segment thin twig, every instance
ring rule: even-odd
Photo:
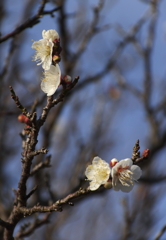
[[[21,238],[26,237],[30,235],[38,228],[45,224],[49,223],[49,219],[48,219],[50,215],[50,213],[47,213],[47,215],[46,213],[42,219],[37,219],[39,218],[35,219],[35,221],[31,224],[26,224],[22,226],[20,230],[17,234],[15,238],[16,240],[23,239]]]
[[[22,113],[26,115],[27,113],[27,111],[25,107],[23,107],[19,100],[18,96],[16,96],[16,95],[12,87],[13,86],[9,86],[10,91],[11,93],[11,97],[15,102],[16,106],[20,109]]]
[[[166,229],[166,224],[160,231],[154,239],[155,240],[159,240],[161,236],[165,233]]]
[[[35,166],[34,167],[31,171],[30,174],[30,176],[32,176],[37,173],[40,169],[51,167],[50,162],[50,157],[52,156],[48,156],[44,162],[41,162]]]

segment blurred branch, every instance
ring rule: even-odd
[[[5,227],[3,228],[9,229],[11,227],[10,223],[9,223],[5,221],[3,221],[0,217],[0,226]]]
[[[160,177],[142,177],[139,179],[139,183],[140,182],[147,184],[156,184],[160,183],[164,181],[166,181],[166,176],[162,176]]]
[[[140,100],[141,98],[142,100],[143,95],[140,90],[139,90],[135,87],[128,83],[124,76],[123,77],[121,73],[120,72],[120,68],[119,70],[118,66],[115,66],[113,70],[114,70],[116,78],[116,80],[118,84],[121,88],[129,91]]]
[[[159,130],[158,132],[159,124],[154,113],[153,109],[151,105],[153,85],[152,72],[152,63],[151,65],[152,59],[152,51],[154,46],[155,34],[156,27],[158,14],[157,13],[157,4],[160,2],[155,0],[153,1],[151,1],[151,6],[150,4],[152,14],[149,25],[148,34],[146,41],[146,43],[143,54],[144,70],[144,85],[143,102],[145,110],[147,114],[147,118],[151,126],[152,137],[151,138],[154,142],[158,142],[159,140],[158,136]]]
[[[39,218],[35,219],[35,221],[34,222],[30,224],[31,223],[24,224],[16,235],[15,240],[20,240],[24,237],[26,237],[30,235],[38,228],[45,224],[49,223],[49,220],[48,219],[50,215],[50,213],[47,213],[47,215],[46,213],[42,219],[37,219]]]
[[[43,0],[39,9],[36,15],[31,18],[27,20],[13,31],[14,32],[9,33],[4,36],[0,38],[0,43],[5,41],[12,37],[13,37],[18,34],[20,33],[27,28],[30,28],[39,23],[41,21],[38,19],[42,18],[42,15],[49,14],[53,15],[52,14],[53,12],[58,11],[61,7],[54,8],[53,10],[49,11],[44,11],[45,4],[47,3],[47,0]]]
[[[70,62],[77,62],[80,57],[84,51],[87,46],[87,43],[89,43],[91,39],[91,38],[95,36],[95,33],[99,32],[99,29],[97,29],[97,25],[99,22],[100,12],[102,9],[104,5],[104,1],[103,0],[99,0],[98,6],[94,7],[93,12],[93,18],[90,26],[88,31],[85,35],[82,41],[83,42],[81,42],[76,54],[74,55],[72,61]]]
[[[133,219],[131,215],[130,216],[130,211],[129,204],[127,200],[127,198],[123,198],[125,199],[122,199],[122,203],[124,215],[124,222],[125,226],[123,231],[122,238],[124,240],[132,239],[132,231]]]
[[[166,229],[166,224],[160,231],[154,239],[155,240],[159,240],[161,238],[159,237],[163,237],[161,236],[165,233]]]
[[[108,63],[104,66],[103,70],[102,70],[94,75],[89,77],[81,82],[80,82],[76,88],[77,90],[81,90],[84,86],[86,86],[91,83],[100,80],[98,79],[102,79],[105,75],[109,71],[115,66],[116,66],[116,62],[118,58],[125,46],[126,46],[131,42],[133,42],[133,40],[135,37],[135,35],[140,29],[147,19],[147,15],[145,15],[132,27],[126,35],[123,40],[118,43],[115,50],[108,61]]]
[[[16,50],[15,39],[13,38],[10,44],[10,48],[9,49],[8,54],[5,60],[5,63],[1,72],[0,71],[0,76],[2,80],[3,78],[7,72],[9,67],[9,63],[11,59],[12,53],[13,55],[15,48]]]

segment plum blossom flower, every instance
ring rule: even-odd
[[[33,60],[39,63],[36,64],[38,65],[42,64],[43,69],[48,70],[49,70],[52,63],[52,56],[54,44],[55,39],[59,39],[59,37],[58,33],[54,30],[53,31],[52,29],[47,31],[45,30],[42,31],[42,35],[43,39],[38,40],[40,41],[36,41],[32,44],[32,48],[35,49],[36,49],[36,53],[34,56]]]
[[[89,165],[87,168],[85,172],[85,174],[87,178],[90,182],[89,190],[93,191],[99,188],[100,186],[101,185],[106,183],[110,176],[111,170],[109,164],[100,158],[99,157],[95,157],[92,162],[92,165]]]
[[[50,69],[43,72],[44,76],[43,80],[42,78],[41,87],[42,91],[46,93],[48,97],[49,96],[50,96],[54,94],[60,84],[61,78],[60,80],[61,76],[61,72],[58,64],[55,65],[57,66],[52,65],[51,64]]]
[[[112,173],[111,171],[112,179],[113,190],[118,191],[120,190],[124,192],[130,192],[133,188],[135,180],[136,181],[139,179],[142,173],[142,171],[139,166],[133,165],[133,161],[129,158],[124,159],[118,162],[118,160],[114,158],[114,159],[111,160],[110,164],[112,167]]]

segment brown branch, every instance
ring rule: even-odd
[[[47,213],[47,215],[46,213],[42,219],[35,219],[34,223],[30,224],[26,224],[22,226],[20,230],[17,234],[15,238],[16,240],[23,239],[21,238],[26,237],[30,235],[38,228],[45,224],[49,223],[49,220],[48,219],[50,215],[50,213]]]
[[[160,177],[142,177],[139,179],[139,183],[140,182],[147,184],[154,184],[163,183],[161,182],[166,181],[166,176],[162,176]]]
[[[142,156],[140,156],[140,150],[139,152],[140,147],[139,144],[139,140],[137,140],[133,148],[132,158],[131,158],[134,164],[137,164],[143,161],[148,159],[150,152],[150,150],[149,149],[145,149],[142,154]]]
[[[47,0],[43,0],[39,9],[36,15],[31,18],[27,20],[22,24],[16,28],[13,32],[9,33],[4,36],[0,38],[0,43],[5,41],[12,37],[13,37],[18,34],[20,33],[27,28],[31,28],[35,25],[41,21],[38,19],[42,18],[42,15],[51,14],[52,16],[52,13],[59,10],[60,8],[61,7],[55,8],[52,10],[48,11],[44,11],[45,3],[46,5]]]
[[[45,168],[51,167],[50,162],[50,157],[52,156],[48,156],[44,162],[41,162],[35,166],[34,167],[31,171],[30,174],[30,176],[32,176],[37,173],[40,169]]]
[[[44,123],[51,108],[64,100],[64,98],[68,95],[69,91],[73,89],[78,82],[79,78],[78,75],[70,85],[69,83],[69,86],[63,90],[61,94],[55,99],[53,101],[53,97],[52,96],[48,97],[47,98],[47,104],[45,108],[43,108],[43,111],[40,118],[39,118],[37,122],[38,126],[41,127]]]
[[[37,189],[37,186],[35,186],[27,195],[27,199],[28,199],[34,194]]]
[[[5,221],[3,221],[0,217],[0,226],[1,226],[7,229],[10,229],[11,225],[11,224]]]
[[[40,154],[47,154],[48,150],[44,148],[42,148],[40,149],[30,153],[31,156],[36,156]]]
[[[41,153],[45,153],[48,151],[42,149],[35,151],[36,145],[38,141],[38,135],[41,127],[44,123],[51,108],[60,102],[62,102],[65,97],[71,89],[75,86],[78,81],[79,77],[76,77],[72,83],[66,88],[62,92],[57,99],[53,100],[53,96],[47,98],[47,104],[45,108],[43,108],[43,112],[38,121],[36,121],[36,116],[37,118],[35,111],[33,114],[27,113],[27,110],[23,107],[15,93],[12,87],[10,87],[11,95],[12,99],[15,101],[16,105],[31,121],[32,125],[29,129],[28,135],[24,143],[24,147],[22,155],[23,156],[22,161],[22,171],[19,183],[18,184],[18,188],[16,192],[16,197],[14,201],[14,207],[8,219],[8,223],[10,223],[10,229],[5,229],[4,234],[4,240],[13,240],[13,232],[16,225],[24,216],[30,215],[36,212],[42,212],[61,211],[62,208],[60,203],[55,204],[50,207],[36,206],[30,209],[26,209],[27,199],[34,193],[33,189],[27,196],[26,193],[27,188],[26,184],[29,177],[31,176],[32,172],[30,172],[32,163],[34,156],[35,156]],[[36,169],[33,173],[43,167],[43,165]]]
[[[67,205],[73,206],[73,203],[71,201],[75,200],[80,197],[87,195],[92,191],[88,189],[90,188],[85,188],[87,189],[80,189],[77,191],[71,194],[70,194],[64,198],[57,201],[55,203],[50,206],[43,206],[37,205],[31,208],[21,207],[16,210],[24,217],[29,216],[35,213],[41,213],[57,211],[63,211],[63,210],[62,206]]]
[[[11,93],[11,97],[14,101],[16,105],[21,111],[22,113],[26,115],[27,113],[27,112],[26,108],[23,107],[19,100],[18,96],[16,96],[16,95],[12,87],[13,86],[9,86],[10,91]]]

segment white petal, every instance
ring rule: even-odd
[[[115,167],[113,167],[111,173],[113,179],[114,177],[115,176],[116,176],[117,171]]]
[[[47,96],[50,96],[54,94],[57,88],[55,85],[51,84],[48,82],[42,81],[41,84],[41,88],[43,92],[47,93]]]
[[[45,30],[43,30],[42,33],[42,37],[45,39],[52,39],[52,41],[56,39],[59,39],[59,35],[58,34],[55,30],[52,29],[47,31]]]
[[[97,156],[93,159],[92,163],[94,167],[94,168],[98,169],[96,168],[104,168],[102,169],[106,168],[105,169],[109,174],[111,171],[110,167],[108,163]]]
[[[86,177],[90,180],[95,178],[95,173],[96,173],[91,164],[90,166],[88,166],[85,172]]]
[[[100,186],[101,184],[97,182],[93,181],[94,182],[90,182],[90,187],[89,187],[91,191],[97,190]]]
[[[113,187],[116,187],[118,185],[119,181],[118,177],[116,176],[112,179],[112,183]],[[120,184],[121,184],[121,183],[120,182]]]
[[[41,88],[43,92],[47,93],[47,96],[50,96],[54,94],[60,83],[60,76],[61,72],[58,64],[56,64],[56,66],[51,65],[50,68],[50,70],[46,71],[45,70],[46,77],[41,83]]]
[[[42,62],[43,62],[42,66],[44,70],[49,70],[51,66],[52,60],[52,56],[48,55],[50,56],[46,56]]]
[[[133,173],[132,177],[133,177],[134,180],[138,180],[142,174],[142,171],[140,167],[136,165],[132,165],[134,166],[131,166],[131,170]]]
[[[121,186],[122,186],[120,182],[118,181],[116,181],[116,185],[114,181],[114,186],[112,181],[113,188],[116,192],[117,191],[121,190]]]
[[[100,159],[97,155],[96,158],[95,156],[92,162],[94,164],[99,164],[100,161],[101,163],[101,157]]]
[[[56,66],[52,65],[51,66],[49,71],[53,74],[60,76],[61,75],[61,71],[59,66],[57,63]]]
[[[120,162],[116,164],[116,165],[121,163],[122,167],[126,167],[127,166],[131,167],[133,165],[133,161],[129,158],[127,158],[120,161]]]

